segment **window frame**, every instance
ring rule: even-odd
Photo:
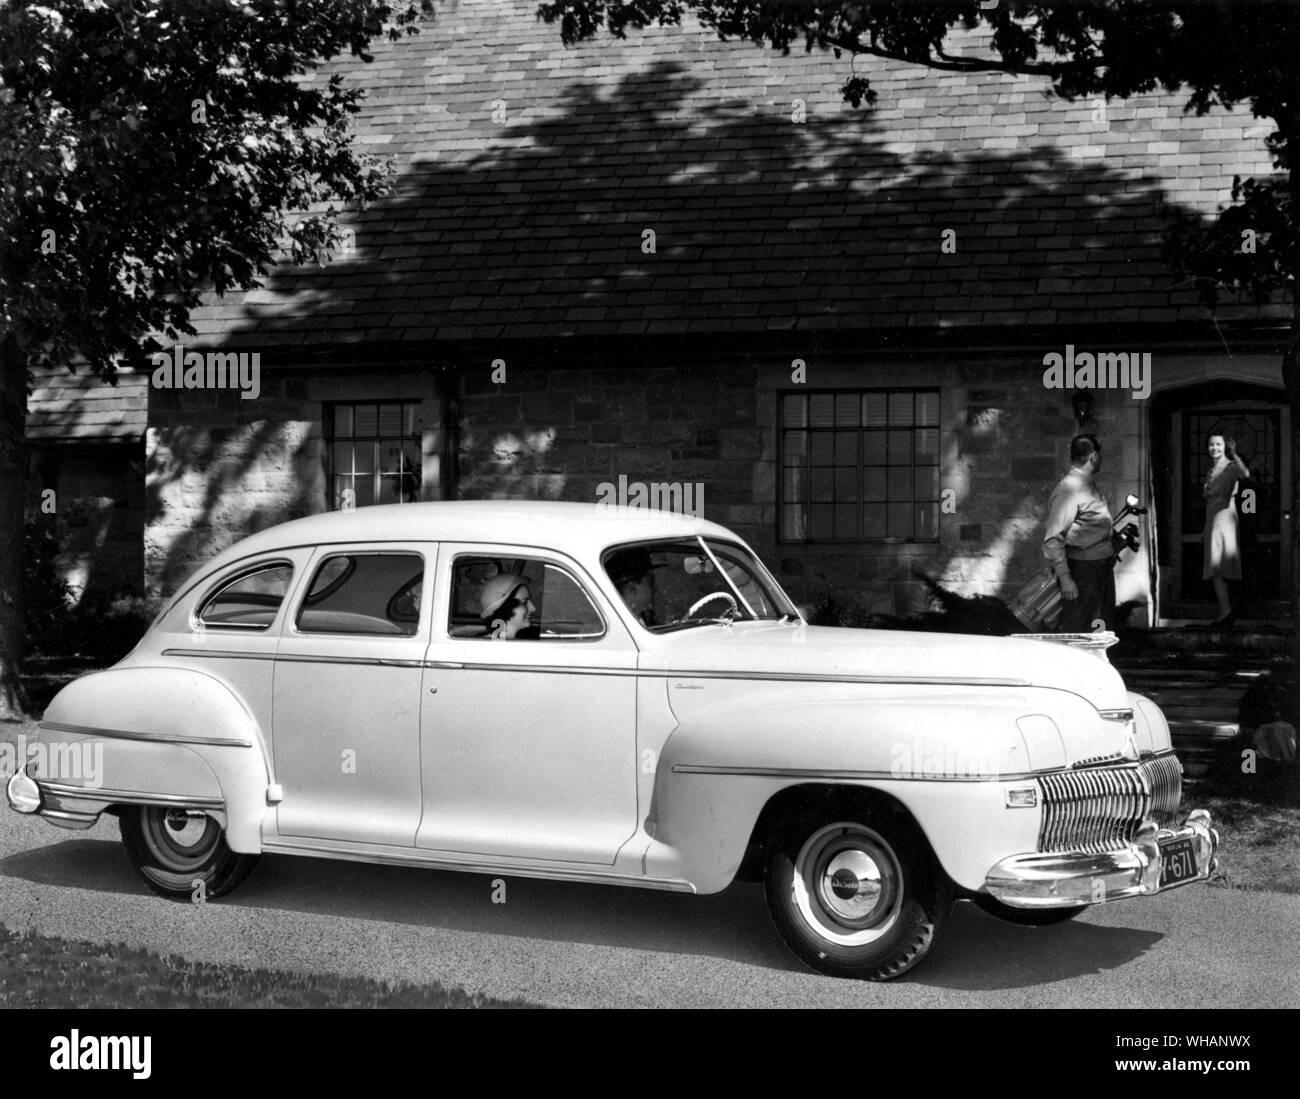
[[[191,631],[225,630],[247,633],[270,633],[281,619],[285,605],[293,594],[298,571],[292,560],[281,556],[277,556],[238,567],[215,581],[194,601],[190,624]],[[290,574],[284,593],[271,620],[265,625],[234,623],[215,623],[204,620],[202,616],[207,607],[223,592],[231,586],[249,577],[274,568],[289,568]]]
[[[900,430],[934,429],[938,434],[938,453],[934,468],[939,471],[940,485],[934,502],[937,510],[942,500],[942,387],[934,386],[838,386],[815,388],[784,388],[777,391],[775,422],[777,449],[776,478],[776,544],[781,545],[806,546],[829,545],[937,545],[941,542],[939,513],[936,509],[934,537],[917,538],[914,526],[910,537],[885,535],[871,536],[862,534],[862,515],[865,466],[863,449],[859,442],[856,470],[857,533],[849,538],[814,537],[811,533],[811,467],[809,460],[808,496],[802,501],[788,500],[786,494],[786,432],[800,430],[808,433],[838,430],[833,426],[826,428],[788,428],[784,422],[787,398],[799,397],[852,395],[860,399],[869,394],[890,395],[900,393],[933,395],[937,402],[937,418],[934,424],[912,424]],[[784,532],[785,507],[802,503],[808,520],[809,536],[802,538],[787,537]],[[911,463],[906,467],[911,471],[914,485],[917,466],[915,459],[915,435],[913,435],[913,451]],[[860,415],[856,430],[860,437],[867,428]],[[890,501],[887,493],[884,502],[887,508]],[[883,430],[891,430],[887,422]]]
[[[287,634],[296,638],[347,638],[370,641],[411,641],[427,636],[423,631],[427,623],[424,606],[433,597],[429,587],[432,568],[436,567],[436,555],[407,544],[386,545],[358,544],[320,544],[304,570],[305,579],[296,599],[293,614],[287,618]],[[421,573],[421,610],[412,633],[374,633],[361,631],[302,628],[300,622],[301,614],[310,608],[308,602],[313,581],[329,561],[337,557],[357,557],[361,556],[394,556],[415,557],[423,563]],[[334,594],[355,572],[354,566],[347,569],[341,577],[331,583],[325,594]],[[395,597],[415,580],[413,576],[384,601],[385,613]]]
[[[327,512],[354,510],[359,507],[384,506],[378,498],[382,476],[377,453],[374,471],[371,475],[374,500],[371,504],[345,506],[334,503],[334,490],[337,471],[335,465],[335,443],[371,443],[378,446],[386,442],[415,443],[417,448],[419,482],[415,500],[398,499],[390,503],[400,504],[420,502],[423,497],[424,482],[423,469],[423,430],[424,400],[419,397],[398,397],[385,399],[342,400],[322,402],[322,418]],[[378,409],[385,405],[396,405],[403,409],[410,405],[416,409],[418,426],[411,435],[385,436],[377,433],[372,436],[355,435],[355,417],[357,408],[372,407],[376,408],[376,429],[378,429]],[[354,434],[339,436],[335,433],[336,411],[342,408],[352,409]]]
[[[592,607],[601,625],[600,633],[582,637],[543,636],[527,639],[530,645],[540,642],[570,645],[606,642],[611,636],[609,619],[602,609],[600,600],[594,597],[592,587],[584,583],[578,574],[579,570],[560,560],[548,551],[533,547],[493,546],[475,549],[461,548],[452,549],[448,556],[446,602],[440,628],[442,639],[453,642],[497,640],[487,635],[468,636],[452,634],[456,587],[456,567],[461,558],[497,558],[536,561],[544,566],[554,567],[570,578]]]

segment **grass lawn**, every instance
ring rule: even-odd
[[[307,976],[289,972],[190,962],[176,955],[165,957],[121,944],[98,945],[11,931],[0,925],[0,1008],[165,1008],[188,1007],[217,1008],[497,1008],[537,1006],[521,1000],[506,1002],[435,985],[388,984],[365,979],[334,976]]]

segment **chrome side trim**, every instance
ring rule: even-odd
[[[538,867],[527,867],[416,855],[403,855],[386,852],[354,851],[288,843],[281,840],[262,843],[263,852],[301,855],[366,863],[421,867],[474,873],[546,879],[596,884],[612,884],[694,894],[696,890],[692,883],[680,879],[650,878],[640,876]]]
[[[254,744],[248,739],[186,736],[181,734],[151,733],[108,729],[55,722],[39,722],[38,727],[42,731],[61,732],[110,738],[154,742],[251,748]]]
[[[256,660],[265,660],[270,661],[276,659],[275,653],[267,653],[214,649],[206,647],[198,649],[178,648],[168,648],[161,651],[160,656],[212,657],[217,658]]]
[[[916,773],[898,774],[882,771],[834,770],[739,766],[718,766],[687,764],[675,764],[671,769],[672,773],[785,778],[818,779],[841,781],[872,780],[962,782],[1010,782],[1027,780],[1038,776],[1032,772],[973,775],[951,775]]]
[[[700,679],[795,682],[1020,687],[1032,687],[1031,681],[1017,678],[983,677],[888,676],[785,672],[761,672],[718,670],[685,670],[654,668],[629,668],[470,662],[458,660],[402,660],[389,658],[291,654],[245,653],[226,650],[168,648],[161,655],[348,664],[388,665],[446,670],[470,670],[542,674],[623,676],[672,679]]]
[[[128,791],[102,787],[97,788],[73,786],[42,781],[38,779],[37,784],[43,794],[49,794],[57,797],[99,802],[124,802],[133,804],[156,805],[221,810],[226,808],[225,798],[201,796],[153,794],[139,791]]]

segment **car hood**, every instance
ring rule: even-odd
[[[1119,673],[1102,658],[1060,643],[1020,638],[826,627],[760,622],[720,626],[708,625],[659,636],[653,649],[644,654],[643,664],[682,674],[714,672],[752,674],[761,678],[816,678],[894,682],[1054,688],[1080,695],[1098,709],[1127,708],[1127,693]]]

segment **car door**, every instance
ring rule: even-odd
[[[440,578],[425,672],[422,729],[424,810],[417,847],[487,856],[608,864],[636,829],[636,646],[582,569],[562,555],[521,547],[443,543],[440,552]],[[480,619],[483,587],[496,575],[515,572],[530,583],[540,638],[503,640],[488,637]]]
[[[327,545],[316,550],[308,569],[309,581],[299,588],[276,650],[273,714],[273,757],[283,799],[276,810],[279,836],[412,847],[421,813],[420,730],[422,660],[429,641],[429,611],[435,548],[425,543]]]

